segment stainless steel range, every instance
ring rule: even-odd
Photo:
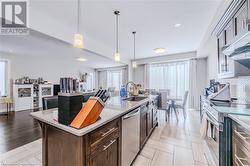
[[[230,118],[228,118],[228,114],[232,113],[235,114],[241,113],[236,111],[240,109],[231,109],[234,108],[250,108],[250,105],[242,105],[235,103],[231,102],[213,101],[208,100],[204,100],[203,105],[203,113],[205,113],[207,121],[208,126],[207,128],[205,140],[209,149],[210,153],[205,155],[210,155],[212,156],[214,165],[223,166],[231,166],[232,164],[232,158],[231,154],[232,150],[231,143],[232,145],[232,122]],[[228,112],[224,111],[222,111],[217,108],[223,108],[223,110],[228,110]]]
[[[211,155],[213,162],[212,160],[213,165],[219,165],[219,152],[220,136],[220,131],[223,132],[223,117],[218,111],[214,109],[209,101],[206,101],[202,104],[204,105],[203,107],[205,115],[202,116],[207,116],[206,121],[207,119],[207,125],[208,125],[206,133],[205,140],[209,149],[210,150],[206,153],[207,159]]]

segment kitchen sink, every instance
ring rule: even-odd
[[[123,100],[132,101],[140,101],[145,99],[148,97],[137,96],[134,96],[126,98]]]

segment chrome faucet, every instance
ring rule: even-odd
[[[132,84],[133,86],[133,93],[134,95],[134,91],[137,85],[133,82],[131,81],[127,83],[126,86],[126,93],[127,91],[126,95],[128,97],[132,96],[130,92],[129,90],[128,92],[128,88],[127,90],[129,84]]]

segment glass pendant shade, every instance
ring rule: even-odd
[[[83,36],[80,32],[79,34],[80,24],[80,0],[78,0],[77,3],[77,31],[75,32],[78,32],[74,34],[74,41],[73,46],[76,48],[84,48],[83,40]]]
[[[132,67],[135,68],[137,68],[137,64],[136,61],[133,61],[132,63]]]
[[[74,47],[79,48],[84,48],[83,39],[83,38],[82,34],[78,33],[77,33],[75,34],[74,35]]]
[[[114,58],[116,62],[119,62],[120,60],[120,54],[119,53],[115,53]]]

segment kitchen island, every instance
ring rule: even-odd
[[[108,100],[105,107],[102,112],[98,121],[93,124],[81,129],[77,129],[60,124],[55,119],[55,115],[57,115],[57,109],[36,112],[30,113],[34,118],[41,122],[42,129],[43,151],[43,166],[83,166],[87,165],[96,166],[101,165],[114,166],[121,165],[122,139],[122,126],[121,117],[142,106],[147,108],[146,116],[142,116],[145,114],[140,112],[140,147],[141,149],[157,124],[157,114],[156,103],[157,96],[151,95],[144,99],[139,101],[131,101],[123,100],[118,97],[113,97]]]

